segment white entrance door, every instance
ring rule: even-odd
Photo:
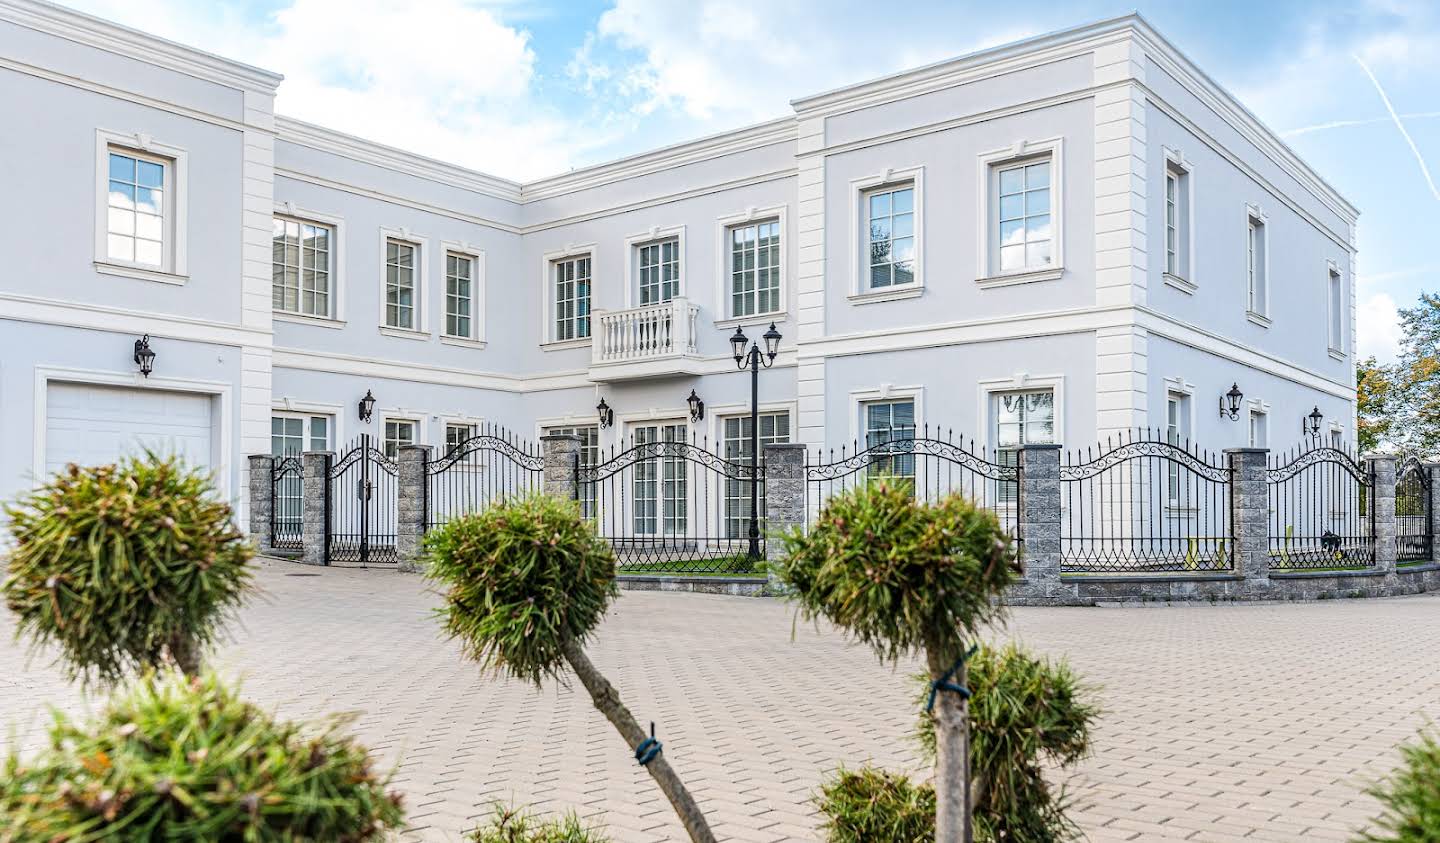
[[[45,471],[50,475],[71,463],[93,465],[113,463],[121,455],[138,455],[148,448],[160,455],[179,455],[189,467],[212,468],[214,436],[211,395],[139,388],[53,382],[47,388],[45,430]]]

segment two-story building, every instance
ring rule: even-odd
[[[246,453],[334,449],[363,431],[385,442],[446,445],[491,422],[523,436],[576,431],[595,449],[630,438],[704,437],[734,455],[748,436],[749,375],[737,372],[728,341],[738,326],[754,340],[773,322],[783,337],[775,364],[760,374],[761,439],[830,448],[926,426],[953,430],[992,448],[1051,441],[1079,447],[1142,426],[1212,447],[1292,444],[1315,407],[1332,441],[1353,440],[1355,210],[1254,116],[1136,14],[1102,21],[799,99],[785,118],[521,184],[273,114],[280,76],[36,0],[0,0],[0,142],[12,196],[0,228],[9,259],[0,288],[0,498],[69,462],[101,462],[147,444],[210,466],[229,495],[241,499]],[[1244,394],[1238,420],[1216,411],[1233,384]],[[155,360],[142,375],[135,344],[145,338]],[[373,421],[360,421],[356,402],[374,397]],[[693,422],[686,403],[693,390],[707,410]],[[600,401],[613,410],[613,425],[597,424]]]

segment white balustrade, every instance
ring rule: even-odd
[[[684,297],[677,297],[667,302],[616,311],[595,311],[593,315],[596,329],[592,347],[592,365],[599,365],[650,360],[677,355],[690,355],[696,353],[695,337],[698,306],[690,304]]]

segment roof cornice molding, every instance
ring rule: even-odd
[[[42,0],[0,0],[0,19],[125,57],[139,60],[225,86],[273,96],[284,76],[280,74],[228,59]]]

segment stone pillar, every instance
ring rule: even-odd
[[[1243,591],[1263,591],[1268,589],[1270,565],[1269,546],[1269,491],[1266,476],[1269,449],[1257,448],[1232,448],[1224,451],[1231,474],[1229,506],[1232,532],[1234,537],[1233,555],[1235,572],[1244,579]]]
[[[425,534],[428,509],[427,495],[428,491],[426,468],[431,456],[432,445],[401,445],[398,450],[397,489],[397,542],[398,570],[412,572],[421,570],[422,543]]]
[[[581,444],[581,439],[577,435],[558,434],[541,436],[541,441],[544,460],[543,475],[544,493],[565,500],[578,500],[578,486],[577,477]]]
[[[1377,455],[1364,458],[1364,462],[1370,470],[1373,484],[1371,488],[1375,568],[1388,575],[1393,575],[1396,569],[1398,551],[1397,540],[1396,503],[1397,459],[1394,455]]]
[[[763,446],[763,457],[765,493],[765,510],[763,514],[767,535],[773,537],[805,524],[807,512],[805,466],[805,446],[797,443],[767,444]],[[767,557],[770,552],[771,543],[767,541]]]
[[[1027,583],[1024,591],[1044,598],[1054,596],[1060,588],[1061,554],[1060,526],[1061,516],[1060,445],[1025,445],[1019,451],[1020,480],[1018,493],[1019,503],[1017,524],[1021,541],[1021,562]]]
[[[1431,553],[1430,561],[1434,563],[1440,563],[1440,506],[1435,505],[1440,498],[1440,476],[1440,463],[1426,463],[1424,467],[1429,486],[1426,504],[1430,521]]]
[[[302,454],[303,476],[302,526],[303,554],[301,562],[311,565],[327,565],[330,510],[328,498],[328,475],[335,453],[327,451],[313,451]]]
[[[254,454],[248,456],[249,466],[248,499],[249,503],[249,534],[260,554],[268,555],[274,552],[271,546],[271,522],[274,504],[272,476],[275,458],[268,454]]]

